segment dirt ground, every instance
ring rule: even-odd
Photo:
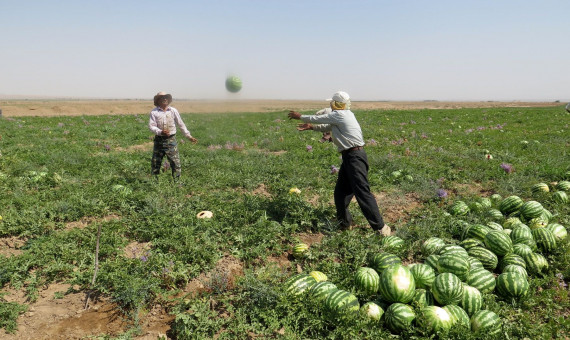
[[[136,100],[0,100],[0,107],[3,117],[42,116],[65,116],[119,114],[148,114],[153,107],[152,101]],[[254,112],[275,112],[293,110],[303,111],[308,110],[318,110],[327,106],[326,101],[275,100],[243,100],[225,101],[221,100],[215,101],[201,100],[191,101],[187,100],[175,101],[171,104],[182,113],[227,113]],[[463,102],[418,101],[414,102],[382,101],[357,101],[352,103],[352,110],[388,109],[392,110],[403,109],[441,109],[511,107],[530,107],[561,106],[561,103],[553,102],[497,102],[493,101]]]

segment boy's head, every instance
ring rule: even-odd
[[[167,94],[167,93],[160,91],[162,92],[158,92],[154,97],[154,105],[157,106],[161,106],[162,101],[165,99],[169,100],[168,101],[168,106],[171,102],[172,104],[172,98],[171,94]]]
[[[332,109],[335,110],[342,110],[349,109],[350,107],[350,97],[347,92],[339,91],[335,93],[334,93],[332,97],[326,100],[330,102],[330,104]]]

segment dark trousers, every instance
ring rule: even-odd
[[[181,165],[179,156],[179,152],[177,147],[177,143],[175,135],[165,137],[161,136],[155,136],[154,141],[153,154],[151,162],[151,170],[153,175],[159,175],[161,167],[164,156],[166,156],[169,162],[172,171],[172,175],[175,180],[179,178],[181,174]]]
[[[379,230],[383,228],[384,222],[379,210],[375,197],[371,192],[368,180],[368,172],[369,166],[366,154],[364,150],[354,150],[342,153],[342,164],[339,171],[334,193],[334,197],[337,214],[337,220],[345,227],[349,226],[352,221],[352,217],[348,209],[350,202],[355,196],[361,210],[371,226],[375,230]]]

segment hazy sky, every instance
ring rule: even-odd
[[[570,101],[570,1],[566,0],[445,0],[295,1],[258,0],[254,1],[205,0],[201,1],[90,0],[56,1],[0,0],[0,95],[118,98],[151,98],[157,91],[165,91],[180,99],[325,99],[338,90],[345,90],[356,100],[473,100]],[[242,91],[234,95],[225,90],[224,81],[228,74],[238,75],[244,82]]]

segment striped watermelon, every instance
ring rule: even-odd
[[[547,270],[548,266],[548,263],[546,259],[541,254],[535,253],[533,252],[523,257],[526,263],[526,268],[528,272],[534,274],[538,274],[542,273]]]
[[[544,219],[541,214],[541,216],[528,220],[528,225],[531,230],[534,229],[546,227],[548,224],[548,220]]]
[[[297,243],[293,248],[292,253],[295,258],[301,258],[305,257],[310,246],[304,243]]]
[[[324,304],[326,313],[330,316],[334,318],[343,316],[360,310],[360,305],[358,299],[351,293],[347,291],[339,289],[330,293],[327,297]]]
[[[460,305],[465,311],[470,316],[480,310],[483,304],[483,297],[480,291],[476,288],[468,285],[464,285],[462,298],[460,302]]]
[[[503,273],[510,272],[515,272],[520,274],[526,278],[527,276],[528,278],[528,274],[525,268],[519,265],[512,264],[508,264],[510,265],[505,266],[502,271]]]
[[[478,201],[473,201],[475,202],[471,202],[468,206],[471,212],[475,212],[477,213],[483,211],[484,209],[483,205]]]
[[[568,196],[565,191],[557,191],[552,194],[552,198],[555,202],[563,204],[565,204],[569,202]]]
[[[312,286],[309,292],[311,298],[315,301],[320,302],[324,302],[328,295],[333,291],[338,290],[337,286],[334,283],[326,281],[321,281]]]
[[[537,247],[541,250],[546,253],[550,253],[556,249],[556,239],[553,233],[549,229],[545,228],[540,228],[532,230],[532,234],[535,241],[536,241]]]
[[[441,249],[438,255],[442,256],[443,255],[453,255],[463,257],[468,257],[468,254],[466,250],[460,246],[451,244],[448,244],[441,248]]]
[[[503,229],[503,233],[504,233],[510,237],[510,235],[512,231],[511,229]]]
[[[470,270],[479,269],[484,269],[484,267],[482,263],[477,259],[470,256],[467,258],[470,264]]]
[[[322,272],[318,271],[312,271],[308,274],[311,276],[318,282],[327,281],[328,279],[327,275]]]
[[[428,306],[421,309],[420,310],[417,316],[416,321],[417,326],[424,332],[430,334],[435,332],[439,332],[449,330],[453,324],[453,320],[447,311],[440,307],[436,306]]]
[[[504,220],[504,216],[503,215],[499,210],[492,208],[485,211],[487,212],[484,213],[484,217],[489,220],[492,221],[500,222]]]
[[[497,281],[496,286],[497,292],[502,296],[506,298],[519,298],[526,295],[529,290],[529,284],[526,277],[519,273],[515,272],[504,272],[497,277]]]
[[[533,239],[532,233],[531,229],[527,226],[523,224],[520,224],[513,228],[510,237],[514,244],[519,243],[524,239]]]
[[[421,248],[422,253],[426,256],[439,253],[440,249],[445,245],[445,243],[442,239],[435,237],[431,237],[426,240],[422,243]]]
[[[373,302],[366,302],[360,309],[360,313],[365,317],[371,320],[378,321],[379,321],[384,313],[384,310],[377,304]]]
[[[484,241],[485,235],[492,230],[487,226],[480,224],[476,224],[471,226],[470,227],[467,232],[466,235],[467,238],[476,238],[481,240]]]
[[[549,221],[551,220],[553,216],[551,212],[549,210],[545,209],[544,208],[541,216],[541,218],[542,218],[547,221]]]
[[[510,253],[508,254],[507,254],[500,260],[499,267],[500,270],[503,271],[504,267],[508,265],[518,265],[523,267],[526,268],[526,264],[522,256],[520,256],[514,253]]]
[[[482,247],[475,247],[468,250],[468,255],[477,259],[482,263],[484,268],[491,271],[496,268],[498,263],[498,259],[496,255],[490,250]]]
[[[493,204],[493,206],[498,207],[500,203],[503,199],[501,195],[496,193],[497,194],[492,194],[490,197],[491,201]]]
[[[284,286],[287,294],[293,296],[299,296],[309,289],[318,282],[310,275],[301,273],[302,274],[297,274],[292,276],[285,281]]]
[[[549,186],[545,183],[537,183],[532,186],[531,189],[532,194],[537,196],[539,197],[550,191]]]
[[[416,288],[413,275],[409,269],[400,264],[394,264],[383,270],[380,278],[379,293],[384,300],[391,302],[397,302],[406,303],[412,300]]]
[[[504,222],[502,226],[506,229],[513,229],[517,226],[524,223],[517,217],[508,217]]]
[[[435,304],[435,301],[433,295],[430,290],[420,289],[416,289],[416,290],[413,297],[411,302],[410,303],[412,306],[421,308]]]
[[[543,208],[542,204],[536,201],[531,200],[524,203],[520,208],[521,215],[526,219],[529,220],[539,217],[542,213],[544,208]]]
[[[481,197],[476,200],[483,208],[485,210],[492,208],[492,202],[490,198],[485,197]]]
[[[463,284],[459,278],[455,275],[451,273],[442,273],[436,277],[432,286],[432,292],[436,301],[442,305],[455,304],[455,305],[460,303],[463,293]]]
[[[557,186],[556,184],[556,189],[559,190],[569,192],[570,190],[570,181],[563,180],[563,181],[558,182]]]
[[[513,253],[514,253],[524,258],[524,256],[534,251],[527,245],[522,243],[517,243],[513,245]]]
[[[399,237],[394,235],[390,235],[382,238],[380,243],[382,249],[389,252],[390,251],[397,251],[401,250],[404,246],[405,245],[404,240]]]
[[[468,205],[463,201],[457,200],[459,201],[456,201],[451,205],[449,209],[449,213],[454,216],[463,216],[468,214],[470,210]]]
[[[481,310],[473,314],[471,318],[471,330],[478,336],[492,337],[496,336],[501,333],[502,327],[502,323],[499,317],[493,312],[489,310]]]
[[[469,329],[470,327],[470,320],[468,315],[463,308],[460,307],[456,305],[447,305],[441,308],[445,309],[451,317],[453,325],[452,327],[456,326],[457,327],[465,327]]]
[[[357,270],[355,277],[355,285],[358,290],[366,294],[375,294],[378,290],[380,279],[379,274],[372,268],[362,267]]]
[[[563,240],[567,238],[568,233],[565,227],[560,224],[556,223],[551,223],[546,226],[546,227],[549,231],[550,230],[557,240]]]
[[[538,248],[536,242],[532,238],[530,239],[521,239],[517,241],[517,243],[524,244],[530,247],[533,252],[538,250]]]
[[[473,269],[469,274],[466,283],[470,286],[477,288],[481,293],[491,293],[495,288],[496,284],[495,277],[492,272],[485,269]]]
[[[459,246],[466,250],[478,246],[484,246],[484,242],[482,240],[474,238],[467,238],[465,239],[459,243]]]
[[[484,241],[486,247],[498,256],[502,256],[512,251],[512,242],[509,236],[501,231],[497,231],[493,230],[486,234]]]
[[[384,314],[385,323],[392,332],[399,333],[410,328],[416,316],[412,307],[408,305],[401,303],[394,303],[389,306]]]
[[[427,257],[424,263],[428,265],[437,272],[438,270],[438,263],[439,255],[435,255],[435,254]]]
[[[504,230],[503,226],[501,224],[494,222],[487,222],[486,226],[490,228],[491,230],[502,231]]]
[[[440,256],[438,260],[438,269],[439,273],[451,273],[456,275],[461,281],[465,281],[469,272],[470,268],[470,262],[468,261],[468,257],[458,256],[452,253],[448,253]]]
[[[379,253],[374,256],[371,262],[370,266],[374,269],[375,269],[380,276],[384,269],[394,264],[401,264],[402,262],[400,258],[396,255],[389,253]]]
[[[524,201],[519,197],[515,195],[514,195],[507,197],[501,201],[499,205],[499,209],[503,214],[508,215],[513,213],[519,210],[520,208],[524,203]]]
[[[414,278],[416,288],[430,288],[435,278],[435,272],[433,268],[426,264],[415,264],[410,270]]]

